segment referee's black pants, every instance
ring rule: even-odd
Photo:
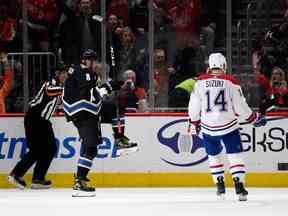
[[[16,165],[14,169],[12,170],[12,174],[22,177],[29,169],[31,167],[35,164],[35,167],[33,173],[33,180],[44,180],[47,172],[55,154],[57,150],[54,133],[51,122],[42,118],[33,116],[33,114],[25,114],[24,123],[27,146],[29,150],[21,159]]]

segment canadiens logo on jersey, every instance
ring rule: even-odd
[[[203,146],[202,139],[195,135],[191,135],[187,134],[187,119],[180,119],[169,122],[160,128],[157,134],[157,138],[161,146],[161,150],[160,157],[164,162],[174,166],[186,167],[193,166],[197,165],[207,160],[208,158]]]

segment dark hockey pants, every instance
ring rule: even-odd
[[[33,173],[33,180],[44,180],[50,165],[57,150],[57,147],[55,142],[55,138],[51,122],[47,120],[38,117],[34,117],[32,114],[27,114],[24,119],[25,132],[27,144],[29,150],[21,159],[16,165],[12,172],[14,174],[18,176],[24,176],[27,171],[35,164],[35,167]]]

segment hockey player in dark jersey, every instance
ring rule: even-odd
[[[26,183],[23,178],[27,171],[35,164],[35,167],[33,173],[31,188],[34,189],[40,189],[49,188],[51,184],[51,181],[45,179],[46,174],[55,154],[57,150],[54,134],[51,122],[49,121],[63,92],[63,87],[66,76],[66,67],[63,65],[59,65],[55,73],[55,78],[50,81],[45,82],[33,100],[29,103],[28,110],[25,115],[24,119],[24,123],[27,146],[29,150],[16,165],[8,176],[8,181],[22,190],[26,187]]]
[[[92,162],[95,156],[97,155],[98,145],[102,143],[101,128],[101,122],[100,118],[101,114],[104,96],[111,94],[112,88],[108,82],[99,86],[97,81],[98,79],[97,73],[93,70],[93,66],[96,62],[97,57],[96,53],[91,50],[84,51],[80,65],[71,67],[68,72],[68,77],[65,83],[63,99],[64,111],[68,121],[72,121],[76,128],[82,141],[81,148],[80,157],[77,164],[77,172],[74,183],[72,196],[78,197],[81,196],[95,196],[95,188],[91,187],[87,185],[87,176],[92,166]],[[110,106],[105,106],[108,112],[115,110]],[[128,142],[129,144],[124,146],[127,148],[135,147]]]
[[[63,103],[64,111],[67,121],[72,121],[77,130],[82,141],[80,155],[77,165],[77,172],[75,176],[72,196],[78,197],[81,196],[95,196],[95,188],[89,186],[85,183],[88,181],[87,176],[92,166],[92,162],[97,153],[97,146],[102,143],[101,134],[100,119],[99,115],[102,103],[102,97],[110,91],[109,85],[101,89],[97,87],[97,75],[92,70],[92,65],[96,58],[96,54],[92,51],[88,51],[83,54],[80,65],[72,66],[68,71],[68,76],[64,86]]]

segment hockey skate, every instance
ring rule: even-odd
[[[247,199],[248,191],[244,188],[244,184],[241,182],[240,182],[238,177],[234,177],[236,178],[233,178],[236,194],[238,195],[238,200],[241,201],[247,201]]]
[[[74,184],[73,188],[72,197],[94,197],[96,195],[95,192],[95,188],[91,187],[90,188],[87,184],[87,181],[90,181],[86,178],[76,177],[74,177]]]
[[[217,180],[218,182],[216,184],[217,189],[216,194],[220,199],[225,199],[225,194],[226,190],[225,189],[225,185],[223,176],[218,176]]]
[[[18,188],[23,190],[26,186],[27,185],[23,178],[15,175],[14,174],[10,174],[7,178],[8,182],[17,187]]]
[[[31,187],[31,189],[49,189],[51,186],[52,182],[49,180],[32,180]]]
[[[127,155],[131,153],[135,152],[139,150],[138,145],[138,144],[133,142],[129,142],[129,138],[125,136],[123,136],[123,137],[115,139],[116,151],[116,156],[120,156]]]

